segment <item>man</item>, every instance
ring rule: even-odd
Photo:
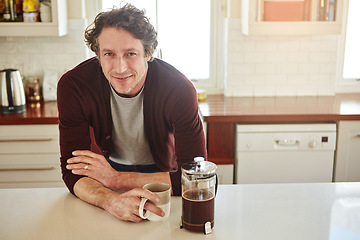
[[[58,98],[61,162],[63,179],[72,194],[89,203],[104,209],[119,219],[136,222],[141,221],[138,211],[141,197],[145,197],[154,202],[158,201],[156,195],[141,188],[145,184],[151,182],[163,182],[171,184],[174,195],[181,195],[181,165],[186,162],[191,162],[195,156],[206,156],[205,139],[199,115],[195,88],[187,78],[170,65],[158,59],[153,59],[152,55],[157,45],[157,34],[144,13],[131,5],[128,4],[120,8],[98,14],[94,22],[85,32],[86,44],[96,53],[96,57],[85,61],[63,75],[58,84]],[[164,214],[161,209],[148,202],[144,208],[160,216]],[[91,130],[102,154],[91,151]]]

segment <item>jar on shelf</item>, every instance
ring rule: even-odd
[[[37,0],[24,0],[23,3],[23,18],[24,22],[39,22],[40,18],[39,11],[39,1]]]
[[[30,77],[32,78],[29,78],[26,85],[25,90],[27,101],[32,102],[39,102],[43,100],[42,89],[42,87],[40,83],[39,78],[35,77]]]

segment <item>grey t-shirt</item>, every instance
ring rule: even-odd
[[[110,160],[125,165],[145,165],[154,164],[154,162],[145,133],[144,129],[143,106],[143,88],[137,96],[130,98],[120,97],[111,86],[111,109],[113,125],[112,136],[112,140],[114,145],[110,154]]]

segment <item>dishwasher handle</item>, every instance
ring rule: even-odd
[[[299,140],[291,139],[285,139],[281,140],[275,140],[275,142],[277,145],[284,146],[291,146],[298,145],[300,141]]]

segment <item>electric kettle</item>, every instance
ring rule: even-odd
[[[25,94],[22,79],[20,72],[16,69],[5,69],[0,71],[0,76],[1,104],[0,102],[1,108],[1,112],[4,114],[21,113],[26,111],[26,105]]]

